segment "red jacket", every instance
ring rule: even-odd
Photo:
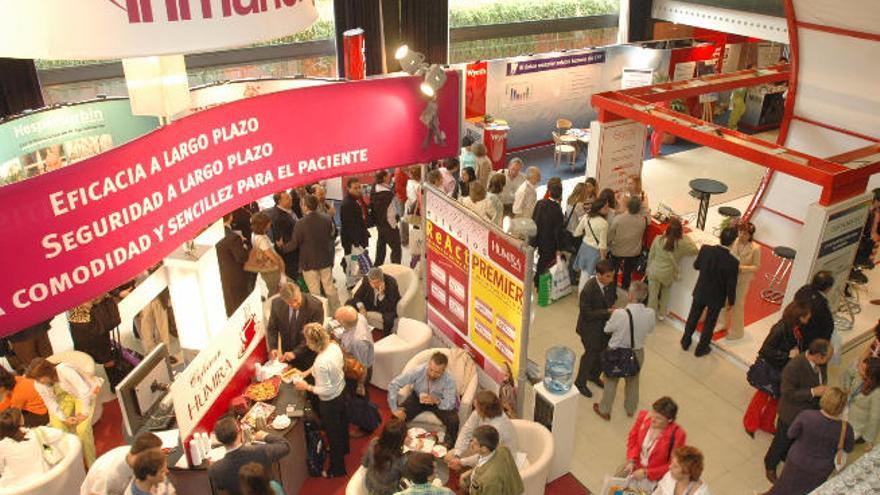
[[[404,168],[405,167],[400,167],[395,170],[393,178],[394,180],[394,188],[396,196],[401,203],[405,203],[407,199],[407,184],[409,177]]]
[[[684,446],[686,441],[686,431],[673,421],[662,431],[649,456],[647,466],[641,465],[640,456],[642,445],[651,425],[651,418],[647,410],[642,410],[638,415],[629,434],[627,449],[627,459],[635,464],[635,469],[646,468],[647,478],[652,481],[659,481],[669,469],[671,461],[670,451],[675,448]],[[674,437],[673,448],[670,448],[670,440]]]

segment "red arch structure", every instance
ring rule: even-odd
[[[767,171],[746,213],[757,223],[773,222],[775,228],[764,230],[772,237],[763,239],[769,245],[795,244],[809,204],[829,205],[863,193],[873,174],[880,172],[880,95],[877,91],[880,71],[873,62],[880,58],[880,6],[872,0],[855,0],[844,9],[835,0],[785,0],[791,47],[791,65],[709,76],[698,79],[593,95],[592,104],[599,109],[599,121],[631,119],[766,167]],[[658,107],[657,102],[784,80],[790,81],[782,127],[777,143],[770,143],[685,115]]]

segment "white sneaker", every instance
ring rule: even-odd
[[[658,317],[659,321],[663,321],[665,320],[665,316],[661,315],[658,315]]]

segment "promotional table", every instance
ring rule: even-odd
[[[303,422],[301,418],[292,420],[290,426],[282,430],[275,430],[270,427],[268,431],[282,436],[290,443],[291,449],[290,453],[273,466],[273,478],[280,481],[286,493],[291,494],[299,493],[308,475],[306,464],[306,449]],[[212,487],[207,473],[209,462],[204,462],[199,466],[192,468],[187,468],[184,460],[174,466],[169,466],[171,480],[179,494],[218,494],[217,490]],[[301,410],[305,402],[304,396],[294,388],[292,384],[286,384],[282,382],[277,396],[274,401],[275,409],[283,414],[288,404],[293,404]]]

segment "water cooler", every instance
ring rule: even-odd
[[[542,382],[533,386],[527,383],[525,387],[523,410],[523,418],[531,419],[547,427],[553,436],[555,445],[555,450],[548,477],[548,483],[570,472],[570,463],[573,453],[576,436],[576,425],[580,395],[576,387],[571,387],[567,392],[560,394],[549,392]]]

